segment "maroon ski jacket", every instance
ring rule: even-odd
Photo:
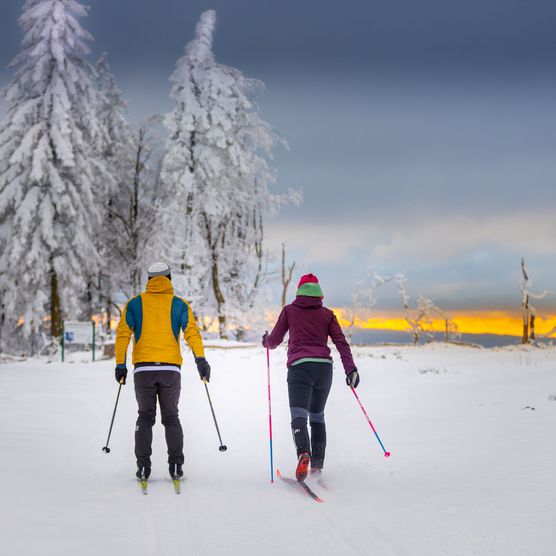
[[[338,349],[346,375],[356,367],[353,360],[350,348],[333,311],[323,306],[321,298],[309,296],[297,296],[293,303],[283,308],[272,331],[263,341],[263,346],[273,349],[283,341],[285,334],[289,331],[288,355],[287,366],[291,366],[296,361],[303,358],[323,358],[332,360],[330,349],[327,344],[329,336]]]

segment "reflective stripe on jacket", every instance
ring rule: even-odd
[[[184,338],[196,357],[204,357],[204,347],[200,333],[190,306],[185,300],[175,296],[171,281],[166,276],[156,276],[148,281],[146,291],[128,301],[125,307],[117,329],[115,351],[116,349],[116,364],[124,364],[130,339],[133,333],[134,341],[132,363],[151,362],[161,362],[181,365],[183,361],[179,341],[180,329],[184,333]]]

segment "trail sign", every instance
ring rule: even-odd
[[[96,335],[96,326],[94,321],[83,322],[73,321],[64,322],[63,332],[61,340],[62,354],[62,363],[64,360],[64,352],[65,345],[83,345],[86,349],[91,345],[92,351],[92,360],[95,361]]]

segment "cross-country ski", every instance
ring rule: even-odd
[[[174,490],[176,494],[180,494],[181,492],[181,480],[179,479],[172,479],[172,482]]]
[[[279,470],[278,468],[276,472],[279,478],[283,481],[290,486],[294,488],[299,489],[306,494],[315,501],[320,503],[325,502],[303,481],[299,481],[288,477],[284,477]]]

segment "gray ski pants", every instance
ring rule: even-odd
[[[135,392],[138,405],[138,416],[135,432],[135,453],[138,467],[151,467],[150,457],[152,453],[152,428],[155,423],[157,397],[160,407],[162,424],[165,428],[165,434],[168,451],[168,463],[184,464],[183,447],[183,433],[179,418],[178,404],[181,390],[181,373],[174,371],[141,371],[134,373]]]

